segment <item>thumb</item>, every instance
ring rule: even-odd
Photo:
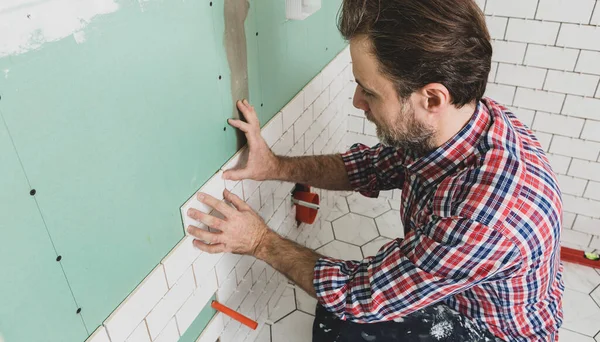
[[[248,169],[244,168],[239,168],[241,169],[234,169],[228,170],[223,172],[223,179],[228,180],[237,181],[250,178],[250,173]]]

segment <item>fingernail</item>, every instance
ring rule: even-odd
[[[187,215],[190,216],[191,216],[192,212],[192,210],[190,207],[187,211]]]
[[[191,226],[187,226],[189,227],[187,229],[188,233],[192,233],[193,229]]]
[[[204,200],[205,196],[202,194],[198,194],[197,197],[198,200],[200,201]]]

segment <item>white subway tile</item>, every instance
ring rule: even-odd
[[[244,197],[243,190],[242,182],[240,181],[237,182],[225,181],[227,190],[229,190],[229,191],[243,200]],[[232,184],[234,185],[229,185]]]
[[[548,70],[540,68],[500,63],[496,78],[496,82],[502,84],[519,86],[538,89],[542,88]]]
[[[553,138],[552,134],[550,134],[542,132],[534,132],[536,139],[538,140],[544,151],[549,151],[550,145]]]
[[[527,51],[524,64],[527,65],[562,70],[573,70],[579,54],[579,50],[560,47],[536,45],[530,44],[527,49]]]
[[[587,98],[576,96],[568,95],[566,99],[564,107],[562,113],[567,115],[596,120],[600,120],[600,99]]]
[[[221,334],[224,328],[223,319],[222,314],[217,313],[214,317],[205,328],[199,338],[196,342],[215,342]]]
[[[315,101],[313,107],[313,117],[318,117],[325,109],[328,105],[329,105],[330,101],[329,95],[330,89],[331,88],[327,87],[324,90]]]
[[[308,106],[312,104],[323,91],[324,87],[322,83],[322,75],[318,74],[304,89],[304,109],[308,108]]]
[[[525,55],[527,44],[523,43],[515,42],[508,42],[496,40],[492,42],[493,50],[492,61],[497,62],[502,62],[507,63],[518,64],[522,63]]]
[[[275,190],[274,195],[274,199],[276,206],[280,202],[287,198],[295,186],[295,184],[290,182],[282,182],[279,187]],[[289,206],[289,203],[285,203],[288,204]]]
[[[577,216],[577,214],[564,211],[563,212],[563,228],[570,229],[572,229],[576,218]]]
[[[580,231],[592,233],[587,229],[585,228],[589,226],[589,220],[585,220],[585,217],[582,218],[582,215],[590,218],[593,217],[597,218],[600,217],[600,201],[596,201],[570,195],[566,194],[563,194],[563,206],[564,210],[574,213],[579,214],[575,222],[573,229]]]
[[[260,191],[261,202],[261,206],[265,206],[264,205],[273,194],[280,184],[280,182],[279,181],[267,180],[268,181],[263,181],[259,187]]]
[[[534,90],[523,88],[519,88],[518,87],[513,105],[530,109],[556,113],[560,112],[563,103],[565,98],[564,94],[550,92],[538,90]]]
[[[197,285],[199,286],[203,285],[201,283],[202,279],[199,278],[211,271],[224,255],[223,253],[215,254],[206,253],[202,253],[194,262],[192,266],[194,271],[195,276],[197,280]]]
[[[585,121],[582,119],[556,114],[551,114],[543,112],[537,112],[535,118],[533,125],[534,130],[566,136],[573,137],[579,137],[582,131]]]
[[[94,332],[93,334],[86,339],[86,342],[110,342],[108,335],[104,326],[99,326]]]
[[[252,277],[253,283],[255,283],[261,276],[263,272],[265,272],[267,265],[264,261],[258,259],[257,258],[251,267]]]
[[[314,143],[315,152],[316,156],[322,154],[323,149],[328,141],[328,137],[327,130],[324,130],[317,138]]]
[[[582,196],[587,185],[588,181],[583,179],[572,177],[573,176],[557,175],[558,179],[560,188],[562,193],[568,194],[576,196]]]
[[[282,110],[282,116],[283,130],[287,131],[300,116],[304,111],[305,106],[304,103],[304,91],[300,91]]]
[[[245,197],[244,200],[247,201],[251,198],[259,187],[260,186],[260,182],[254,180],[248,179],[244,179],[242,182],[243,188],[243,192]]]
[[[574,225],[574,230],[594,235],[600,235],[600,221],[598,212],[596,212],[596,218],[589,217],[582,215],[578,215]],[[600,203],[596,202],[595,208],[600,208]]]
[[[353,116],[363,118],[365,117],[365,112],[362,110],[355,107],[352,102],[351,103],[350,101],[345,104],[344,111],[346,113],[350,116]]]
[[[600,201],[600,182],[589,181],[584,197],[595,200]]]
[[[249,255],[244,255],[235,267],[235,271],[238,282],[238,283],[242,281],[247,275],[251,267],[255,260],[255,258]]]
[[[233,270],[235,266],[240,260],[242,256],[230,253],[224,253],[220,260],[215,266],[216,275],[218,284],[222,284],[227,278]],[[198,286],[202,286],[199,283]]]
[[[304,135],[309,128],[313,122],[314,117],[313,116],[313,106],[310,106],[302,115],[294,125],[294,133],[295,141],[298,142],[300,138]]]
[[[330,99],[332,99],[339,95],[343,90],[345,86],[348,81],[347,77],[344,75],[338,75],[331,84],[330,89]]]
[[[267,304],[272,295],[273,295],[279,284],[278,280],[273,279],[267,283],[265,288],[257,301],[255,305],[255,311],[259,316],[268,311],[267,308]]]
[[[588,120],[587,119],[582,133],[581,136],[582,139],[600,142],[600,121]]]
[[[506,40],[540,44],[543,45],[554,45],[556,40],[560,25],[559,23],[528,20],[519,19],[515,18],[511,18],[509,21],[506,36]]]
[[[324,87],[328,87],[338,74],[340,70],[340,61],[335,58],[321,71],[322,77],[322,84]]]
[[[600,50],[600,28],[596,26],[590,26],[571,24],[562,24],[558,40],[556,45],[561,46],[593,50]]]
[[[198,288],[194,291],[193,295],[189,297],[185,303],[175,315],[180,332],[183,335],[202,310],[208,303],[217,290],[217,282],[213,269],[206,274],[201,276],[203,280]]]
[[[151,340],[149,335],[148,332],[145,321],[141,321],[136,327],[134,331],[129,335],[125,341],[128,342],[150,342]],[[111,335],[111,341],[115,339],[116,338],[112,336],[112,332]]]
[[[600,61],[600,52],[592,51],[582,50],[580,55],[576,66],[575,71],[579,72],[595,74],[600,76],[600,63],[597,62]],[[600,8],[600,6],[597,7]]]
[[[498,67],[499,62],[492,62],[490,72],[488,76],[488,82],[493,83],[491,82],[495,82],[496,78],[496,75]]]
[[[550,152],[563,155],[587,160],[596,161],[600,153],[600,143],[559,136],[555,136],[552,142]]]
[[[189,296],[191,295],[196,287],[192,268],[190,267],[184,274],[151,311],[146,318],[148,330],[153,341],[157,337],[181,307]]]
[[[492,39],[504,39],[505,34],[508,20],[508,18],[503,17],[489,16],[489,15],[485,17],[487,26]]]
[[[377,136],[377,132],[376,125],[373,123],[365,119],[364,126],[364,134],[376,137]]]
[[[229,322],[226,326],[219,339],[219,342],[239,342],[235,340],[236,335],[241,325],[242,324],[237,321],[233,320],[229,320]]]
[[[272,151],[277,155],[281,156],[285,156],[291,149],[294,143],[294,138],[292,128],[284,133],[279,141],[273,146]]]
[[[568,175],[569,175],[581,178],[588,179],[596,181],[600,181],[600,163],[596,162],[592,162],[584,160],[578,159],[573,159],[569,168]]]
[[[530,128],[531,128],[534,120],[535,115],[536,111],[523,108],[510,108],[513,114],[517,117],[520,122]]]
[[[189,236],[187,231],[187,227],[191,225],[204,229],[208,229],[208,227],[202,223],[193,219],[188,216],[188,210],[191,208],[198,210],[204,213],[210,213],[212,209],[209,206],[202,203],[197,200],[197,194],[195,194],[181,207],[180,211],[182,216],[183,227],[186,235]]]
[[[475,1],[482,11],[484,10],[486,2],[486,0],[475,0]]]
[[[142,282],[118,307],[104,322],[104,323],[112,342],[122,342],[130,335],[149,312],[155,306],[168,290],[163,265],[159,264]]]
[[[268,146],[271,147],[281,138],[283,131],[282,115],[279,113],[274,116],[261,130],[261,134]]]
[[[251,277],[242,280],[238,286],[238,287],[231,297],[224,304],[234,310],[237,310],[251,288],[252,284]]]
[[[273,196],[271,193],[266,199],[265,203],[260,209],[258,212],[259,216],[264,219],[262,220],[268,221],[272,216],[274,212],[274,203]]]
[[[153,339],[154,342],[178,342],[180,337],[175,317],[172,317],[172,318],[164,329],[160,334],[155,340]]]
[[[317,121],[312,124],[307,131],[305,135],[305,148],[308,150],[311,145],[315,143],[314,142],[320,134],[324,129],[325,128],[321,123]],[[313,151],[308,154],[314,154],[314,151]]]
[[[590,23],[592,25],[596,25],[600,26],[600,6],[597,4]]]
[[[550,162],[550,164],[554,172],[560,174],[566,174],[572,159],[571,157],[564,156],[548,153],[546,154]]]
[[[593,96],[600,81],[600,76],[580,74],[578,73],[549,70],[544,89],[551,91],[584,96]]]
[[[363,133],[363,130],[364,120],[365,119],[357,117],[351,116],[348,119],[348,131],[353,132],[359,133]]]
[[[236,291],[238,283],[237,278],[236,272],[231,272],[228,277],[223,283],[219,285],[219,289],[217,291],[217,299],[222,303],[226,303]]]
[[[592,240],[589,245],[589,248],[593,249],[597,252],[599,252],[600,250],[600,236],[593,236]]]
[[[591,239],[591,235],[569,229],[563,229],[561,232],[561,243],[564,242],[577,246],[586,247],[589,243]]]
[[[171,288],[192,264],[200,254],[202,252],[193,245],[194,238],[190,236],[186,236],[177,244],[161,262],[164,267],[166,277],[169,288]]]
[[[516,87],[512,86],[502,85],[491,83],[487,85],[487,86],[485,95],[506,106],[509,106],[513,104],[515,93]]]
[[[525,18],[532,18],[534,17],[537,5],[537,0],[488,0],[485,9],[485,13],[491,15],[514,17]]]
[[[590,19],[590,14],[594,8],[595,0],[579,0],[575,1],[571,0],[544,0],[539,2],[538,11],[537,9],[536,19],[548,20],[561,22],[582,23],[587,24]]]
[[[225,182],[223,178],[223,172],[224,171],[220,170],[212,177],[201,187],[200,192],[205,193],[219,200],[223,200],[223,193],[225,189]]]
[[[288,156],[300,156],[304,155],[305,150],[304,145],[304,136],[301,136],[300,139],[292,148],[288,154]]]

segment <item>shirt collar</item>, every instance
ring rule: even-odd
[[[419,176],[427,183],[433,182],[438,179],[449,174],[469,156],[473,154],[481,137],[485,135],[492,121],[490,114],[484,99],[478,103],[474,113],[468,123],[455,136],[438,148],[423,157],[417,158],[408,157],[406,165],[408,172]]]

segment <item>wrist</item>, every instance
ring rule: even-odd
[[[276,233],[269,229],[267,229],[261,240],[255,249],[253,256],[258,259],[265,261],[268,259],[270,254],[273,249],[273,246],[276,244],[276,240],[280,237]]]

